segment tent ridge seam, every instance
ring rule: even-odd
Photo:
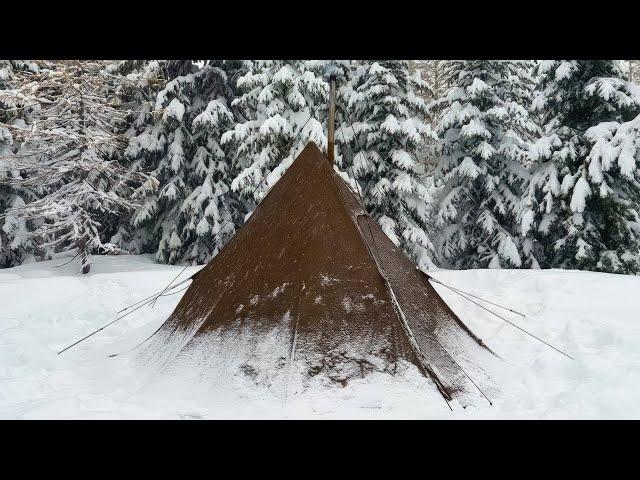
[[[433,368],[428,362],[425,356],[417,342],[413,334],[400,305],[390,284],[379,269],[378,270],[384,281],[393,303],[401,324],[418,359],[422,366],[428,373],[436,385],[440,392],[447,401],[452,401],[453,399],[445,385]]]
[[[357,232],[364,244],[370,256],[390,295],[397,316],[401,326],[407,337],[421,368],[423,369],[432,380],[450,408],[448,402],[454,400],[443,382],[432,367],[429,364],[424,354],[420,348],[408,324],[391,286],[364,236],[364,235],[356,219],[361,216],[368,216],[364,207],[359,198],[357,201],[362,210],[355,212],[347,209],[343,194],[338,187],[337,181],[343,181],[327,163],[325,166],[325,171],[328,175],[332,184],[336,191],[339,197],[343,199],[342,205],[347,215],[351,220]]]
[[[413,334],[402,309],[393,290],[390,283],[384,274],[383,271],[364,236],[357,221],[353,222],[361,236],[370,256],[374,263],[378,272],[384,283],[394,307],[397,316],[401,326],[406,335],[419,363],[422,368],[434,382],[439,391],[447,402],[452,401],[453,399],[446,386],[434,369],[429,363]],[[367,216],[365,214],[360,216]]]

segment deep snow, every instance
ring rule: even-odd
[[[110,354],[126,352],[157,329],[178,302],[182,293],[160,298],[153,308],[146,306],[59,356],[55,352],[115,318],[117,311],[163,288],[184,267],[157,265],[150,256],[94,257],[91,274],[81,276],[77,262],[57,268],[64,258],[0,271],[0,418],[420,418],[640,418],[640,277],[569,271],[490,270],[440,271],[432,275],[444,282],[526,313],[526,319],[497,310],[500,314],[575,357],[571,361],[439,285],[434,286],[457,314],[503,359],[488,372],[500,390],[492,393],[493,406],[483,405],[450,411],[431,383],[408,365],[401,377],[374,374],[343,387],[312,386],[306,393],[277,397],[241,378],[227,382],[227,388],[213,388],[187,368],[168,377],[141,368],[133,359],[132,352],[109,358]],[[185,278],[202,267],[189,267],[180,278]]]

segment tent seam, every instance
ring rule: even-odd
[[[336,184],[336,177],[327,160],[327,164],[324,167],[326,172],[329,176],[332,184],[338,194],[343,200],[341,204],[345,212],[352,222],[355,227],[358,234],[366,247],[369,254],[379,274],[382,279],[389,294],[401,326],[408,339],[421,368],[426,371],[428,375],[435,384],[438,390],[447,402],[447,406],[449,401],[453,400],[444,383],[429,364],[413,335],[391,286],[371,250],[356,220],[358,216],[367,216],[363,206],[358,199],[358,202],[362,208],[362,213],[354,216],[352,212],[348,210],[345,204],[344,197],[342,193]]]

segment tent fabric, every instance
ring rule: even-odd
[[[391,242],[378,225],[364,210],[357,196],[345,183],[315,144],[310,142],[266,196],[245,224],[211,262],[198,272],[174,311],[153,337],[154,361],[169,365],[179,355],[225,357],[219,368],[233,369],[224,375],[247,374],[271,383],[276,377],[286,383],[293,373],[303,380],[323,374],[329,381],[344,384],[375,371],[395,374],[399,364],[410,362],[431,378],[447,400],[479,393],[459,361],[488,351],[438,295],[424,274]]]

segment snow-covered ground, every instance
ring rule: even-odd
[[[401,378],[377,373],[343,387],[311,388],[305,394],[277,398],[238,382],[235,389],[216,389],[185,374],[169,377],[141,369],[131,353],[110,357],[114,353],[126,352],[152,333],[170,313],[183,293],[160,298],[154,307],[142,308],[61,355],[55,352],[115,318],[117,311],[163,288],[184,267],[156,265],[150,256],[96,257],[90,275],[79,275],[77,262],[57,268],[63,259],[0,270],[0,418],[426,418],[640,418],[640,277],[554,270],[542,271],[499,270],[443,271],[433,274],[441,281],[526,313],[526,318],[502,312],[507,318],[573,356],[573,361],[543,345],[443,287],[435,286],[452,308],[503,360],[490,373],[500,391],[491,398],[494,403],[450,411],[430,382],[409,368]],[[186,278],[201,267],[189,267],[180,278]]]

